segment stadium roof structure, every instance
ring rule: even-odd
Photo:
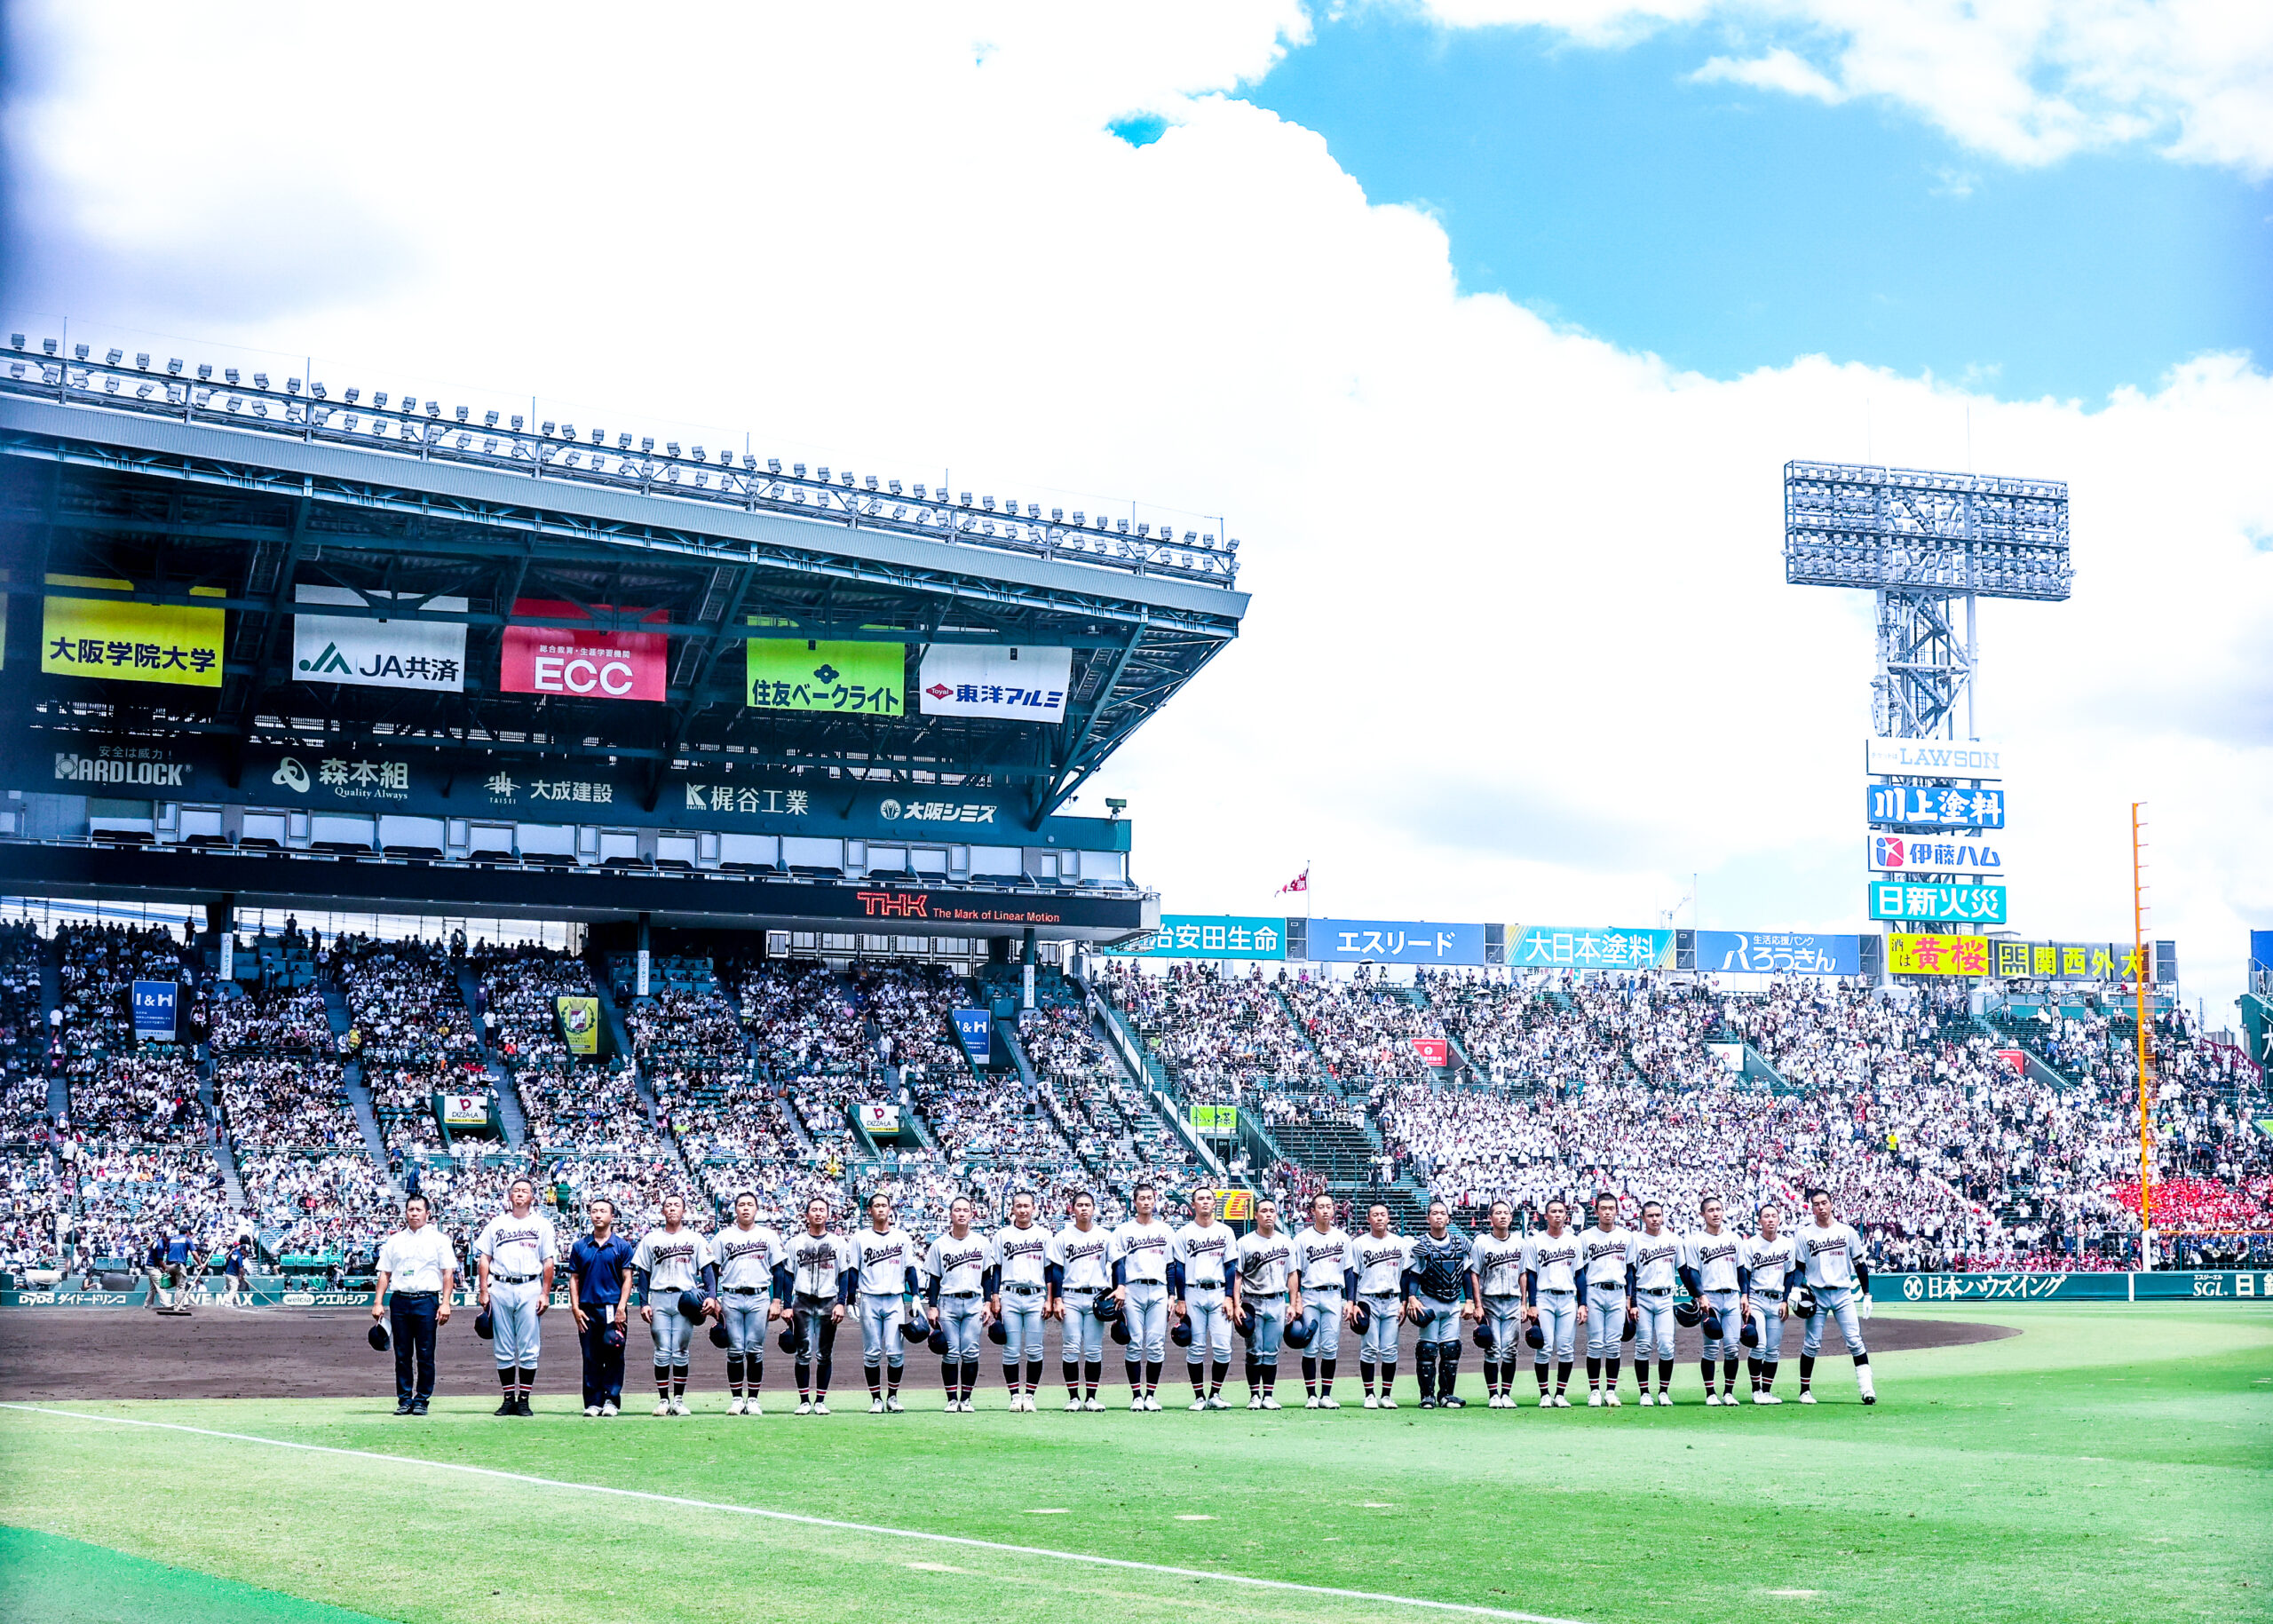
[[[15,336],[0,371],[0,534],[20,587],[46,580],[45,595],[230,610],[220,686],[201,691],[99,678],[11,674],[11,709],[80,716],[114,730],[215,734],[226,747],[311,739],[489,757],[582,757],[646,764],[649,805],[674,763],[725,760],[889,783],[986,785],[1006,792],[1029,828],[1044,820],[1236,635],[1248,599],[1237,590],[1237,542],[950,494],[703,449],[542,424],[378,395],[333,400],[321,384],[152,362],[149,355],[29,349]],[[919,701],[887,714],[753,708],[738,653],[746,638],[1068,649],[1072,681],[1059,724],[926,713]],[[463,693],[313,684],[292,668],[295,590],[312,584],[370,595],[321,614],[468,628]],[[661,633],[668,638],[668,685],[660,704],[499,691],[499,651],[509,626]],[[516,612],[532,602],[572,606],[566,614]]]

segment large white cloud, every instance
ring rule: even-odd
[[[2232,166],[2255,178],[2273,172],[2273,7],[2230,0],[1419,0],[1423,10],[1452,27],[1533,25],[1590,45],[1620,45],[1672,25],[1715,23],[1732,36],[1733,52],[1707,58],[1696,76],[1832,100],[1869,96],[1907,106],[1969,147],[2017,163],[2044,163],[2087,148],[2152,139],[2179,159]]]
[[[1821,358],[1715,383],[1548,324],[1503,298],[1461,294],[1439,226],[1411,209],[1372,206],[1314,134],[1221,93],[1263,71],[1305,28],[1291,5],[1203,4],[1122,15],[1062,7],[957,8],[731,10],[632,29],[614,12],[310,12],[50,11],[29,44],[53,67],[13,123],[50,251],[24,298],[91,319],[320,357],[334,385],[520,388],[592,425],[717,436],[877,472],[1091,507],[1132,497],[1229,518],[1256,599],[1247,633],[1084,796],[1129,797],[1142,870],[1179,908],[1256,908],[1305,858],[1316,859],[1321,909],[1404,916],[1646,923],[1703,872],[1706,924],[1855,929],[1861,901],[1858,738],[1867,730],[1867,604],[1781,584],[1779,469],[1793,456],[1962,466],[2072,479],[2079,581],[2073,603],[1986,608],[1983,728],[2016,746],[2016,900],[2024,930],[2082,937],[2127,930],[2127,802],[2153,800],[2157,930],[2181,937],[2190,985],[2231,997],[2245,921],[2273,919],[2273,671],[2262,652],[2273,604],[2273,382],[2237,360],[2207,360],[2102,405],[2010,401]],[[1158,144],[1132,149],[1103,126],[1139,108],[1172,117]],[[185,120],[180,86],[226,91]]]

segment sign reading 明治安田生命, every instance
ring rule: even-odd
[[[1115,955],[1161,958],[1205,958],[1277,961],[1286,958],[1285,919],[1266,916],[1197,915],[1164,915],[1157,930],[1105,951]]]

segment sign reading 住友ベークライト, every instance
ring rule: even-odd
[[[1987,976],[1991,970],[1991,941],[1984,936],[1967,935],[1892,933],[1888,936],[1888,971],[1898,975],[1952,976]]]
[[[755,709],[898,715],[905,712],[906,646],[899,642],[836,641],[801,638],[752,638],[744,645],[748,703]]]
[[[1870,916],[1873,921],[2002,924],[2007,922],[2007,888],[2000,884],[1975,885],[1909,881],[1873,882],[1867,888]]]

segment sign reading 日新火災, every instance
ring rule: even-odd
[[[1198,958],[1280,961],[1286,957],[1285,923],[1283,917],[1163,915],[1159,930],[1105,950],[1112,955],[1160,958]]]
[[[1524,926],[1508,926],[1506,963],[1510,966],[1588,969],[1670,969],[1674,967],[1675,933],[1671,929],[1602,927]]]
[[[1909,881],[1873,882],[1867,888],[1870,916],[1873,921],[2002,924],[2007,922],[2007,888],[2000,884],[1973,885]]]

